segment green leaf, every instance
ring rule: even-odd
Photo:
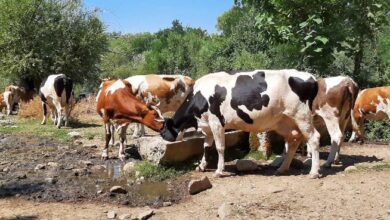
[[[313,51],[316,52],[322,52],[323,48],[317,48]]]
[[[318,36],[314,39],[320,41],[324,44],[327,44],[329,40],[328,38],[322,36]]]
[[[301,23],[298,25],[302,28],[306,27],[308,25],[308,21],[307,23],[306,21]]]
[[[315,21],[317,24],[321,24],[322,23],[322,19],[320,18],[316,18],[312,20]]]

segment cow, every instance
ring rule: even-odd
[[[39,91],[39,95],[41,100],[43,115],[43,119],[41,123],[43,126],[46,122],[46,117],[48,112],[46,107],[49,107],[51,111],[54,123],[58,127],[56,128],[61,128],[63,116],[64,118],[66,128],[69,124],[69,119],[70,113],[74,104],[73,86],[73,82],[70,78],[63,74],[58,74],[56,75],[50,75],[41,83]]]
[[[114,130],[116,127],[120,137],[119,159],[123,160],[125,159],[124,148],[124,144],[126,140],[126,131],[129,124],[134,122],[143,124],[155,131],[160,131],[163,125],[163,119],[160,112],[153,105],[157,103],[145,103],[140,99],[133,95],[131,85],[128,81],[122,80],[109,80],[102,83],[96,99],[97,103],[96,109],[98,114],[102,117],[105,129],[105,146],[102,155],[102,159],[108,159],[108,150],[111,138],[114,134]]]
[[[354,106],[352,116],[352,124],[353,132],[351,137],[349,141],[351,142],[357,139],[361,140],[363,142],[365,138],[364,129],[364,120],[382,120],[390,118],[390,86],[385,87],[380,87],[364,89],[359,93]]]
[[[6,108],[6,104],[4,98],[4,94],[0,94],[0,113],[3,112],[3,109]]]
[[[345,130],[350,121],[352,111],[359,89],[358,85],[350,77],[344,76],[337,76],[335,77],[331,77],[320,79],[318,81],[318,92],[313,102],[312,108],[313,122],[316,129],[322,136],[328,132],[331,139],[331,148],[327,160],[323,166],[329,168],[333,162],[337,164],[339,161],[339,156],[340,148],[343,142]],[[280,137],[276,137],[273,133],[269,132],[265,135],[265,140],[263,146],[267,158],[272,151],[270,142],[275,142]],[[312,156],[311,155],[310,149],[308,149],[308,157]]]
[[[314,76],[308,73],[295,70],[256,70],[249,72],[239,72],[235,73],[219,72],[206,75],[196,81],[192,90],[171,119],[166,119],[160,134],[166,141],[174,141],[180,131],[191,127],[200,128],[205,136],[204,148],[211,147],[214,139],[218,155],[218,166],[214,176],[223,176],[224,164],[225,136],[225,129],[235,129],[254,132],[274,130],[283,136],[288,145],[288,152],[287,157],[278,169],[276,174],[282,174],[288,170],[298,145],[303,139],[307,139],[313,154],[313,161],[309,177],[319,178],[319,134],[314,128],[310,108],[318,90],[318,86]],[[205,151],[197,170],[204,171],[207,165]]]
[[[175,112],[180,106],[184,100],[187,96],[190,89],[193,86],[194,82],[190,77],[181,75],[157,75],[152,74],[148,75],[142,75],[132,76],[126,79],[132,86],[132,90],[133,94],[141,97],[148,101],[152,97],[157,97],[160,101],[159,110],[160,108],[161,113],[171,112]],[[142,124],[137,123],[133,134],[133,138],[137,137],[144,136],[145,132]],[[178,139],[182,138],[180,134]]]
[[[10,85],[5,88],[5,92],[3,93],[5,105],[7,106],[7,115],[10,115],[15,108],[17,105],[19,110],[20,108],[20,102],[22,101],[26,102],[30,101],[33,97],[34,91],[30,90],[27,90],[26,88],[13,85]]]

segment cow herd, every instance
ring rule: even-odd
[[[159,133],[165,141],[174,141],[182,139],[184,131],[189,128],[200,129],[205,136],[204,147],[209,149],[214,141],[218,154],[218,165],[214,175],[222,176],[224,171],[225,129],[233,129],[254,132],[263,132],[274,131],[285,139],[286,157],[276,173],[286,173],[298,147],[304,141],[307,145],[308,156],[312,158],[310,177],[318,179],[320,170],[319,151],[320,127],[325,126],[331,138],[331,149],[324,167],[331,167],[332,163],[339,161],[339,153],[347,125],[351,122],[353,131],[351,139],[364,139],[364,120],[369,119],[381,120],[390,117],[390,87],[367,88],[359,92],[359,87],[351,78],[343,76],[316,79],[312,74],[295,70],[257,70],[245,72],[219,72],[206,75],[195,81],[184,75],[145,75],[133,76],[123,80],[103,80],[97,98],[96,110],[103,120],[105,132],[105,144],[102,154],[103,159],[108,159],[108,147],[114,144],[114,131],[118,132],[120,141],[119,158],[125,160],[124,148],[127,128],[130,123],[136,123],[136,128],[132,137],[138,137],[144,134],[144,125]],[[45,124],[49,106],[55,125],[60,129],[63,118],[68,127],[68,118],[75,101],[72,89],[74,84],[69,77],[60,74],[50,76],[42,82],[39,93],[42,102],[43,120],[41,124]],[[24,98],[22,89],[10,85],[0,97],[0,111],[7,107],[7,114],[11,114],[15,104]],[[207,166],[206,154],[203,156],[197,170],[204,171]],[[163,118],[162,113],[175,112],[170,119]]]

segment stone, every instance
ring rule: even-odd
[[[172,205],[172,202],[168,202],[170,201],[166,202],[163,202],[163,207],[167,207]]]
[[[105,170],[105,166],[101,165],[94,165],[90,168],[93,173],[102,172]]]
[[[83,160],[79,161],[79,163],[85,166],[91,166],[94,164],[90,161],[86,161]]]
[[[127,163],[126,163],[123,168],[122,171],[125,174],[129,174],[134,172],[135,168],[136,162],[132,161]]]
[[[123,214],[117,217],[121,220],[130,219],[131,219],[131,214]]]
[[[45,181],[51,184],[55,184],[57,181],[57,179],[49,177],[50,178],[45,178]]]
[[[111,210],[112,211],[108,211],[107,214],[107,218],[110,219],[115,219],[116,215],[117,215],[116,212]]]
[[[35,166],[37,167],[34,168],[35,171],[45,169],[45,165],[43,164],[39,164]]]
[[[307,166],[311,167],[312,159],[310,158],[308,158],[304,160],[303,163],[306,167]]]
[[[5,167],[5,169],[4,167],[2,171],[5,172],[9,172],[11,170],[7,167]]]
[[[49,162],[46,164],[50,167],[51,167],[55,168],[59,166],[59,164],[55,162]]]
[[[222,219],[226,219],[229,218],[229,220],[232,213],[232,209],[230,204],[223,203],[218,209],[218,214],[217,216]]]
[[[294,158],[293,157],[292,163],[291,161],[290,167],[297,169],[302,169],[304,168],[304,164],[301,160]]]
[[[357,167],[355,166],[349,166],[345,168],[344,171],[347,172],[352,172],[357,170]]]
[[[258,164],[251,160],[237,160],[236,165],[237,170],[241,172],[246,171],[252,171],[257,170],[258,166]]]
[[[144,220],[148,219],[152,216],[154,215],[154,210],[150,210],[143,212],[138,215],[138,219],[140,220]]]
[[[175,163],[182,162],[203,154],[204,151],[203,146],[204,140],[204,136],[201,132],[195,131],[190,131],[185,133],[183,141],[168,142],[164,140],[160,137],[155,136],[151,137],[141,137],[134,140],[134,148],[138,149],[138,152],[142,159],[151,161],[156,164]],[[225,137],[226,149],[235,146],[248,146],[248,141],[249,133],[241,131],[231,131],[225,133]]]
[[[207,177],[208,176],[205,176],[200,179],[196,180],[192,180],[190,181],[188,186],[188,190],[191,195],[193,195],[205,190],[212,188],[212,184],[211,183]]]
[[[280,166],[283,162],[284,161],[284,157],[280,155],[277,155],[273,161],[272,161],[270,165],[269,163],[269,166],[274,167],[280,167]]]
[[[77,139],[75,138],[80,138],[81,136],[80,132],[72,131],[73,132],[69,132],[68,135],[71,137]]]
[[[88,148],[96,148],[99,147],[95,144],[84,144],[83,147]]]
[[[103,192],[103,190],[99,190],[98,189],[97,194],[102,194]]]
[[[85,169],[72,169],[73,172],[75,176],[79,176],[86,175],[87,174],[87,170]]]
[[[128,191],[121,186],[114,186],[110,188],[110,192],[113,193],[122,194],[126,194],[127,192]]]
[[[24,173],[20,173],[16,175],[16,178],[19,179],[26,179],[27,177],[28,176]]]

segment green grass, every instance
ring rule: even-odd
[[[143,176],[146,179],[152,181],[161,181],[179,176],[185,173],[184,172],[183,170],[176,170],[176,169],[172,167],[168,167],[157,165],[154,164],[148,161],[141,161],[135,165],[135,171],[129,174],[134,177],[135,177],[135,172],[137,171],[140,173],[139,176]]]
[[[29,119],[15,119],[13,125],[0,125],[0,133],[4,133],[21,134],[39,137],[50,137],[63,141],[71,141],[71,137],[67,134],[71,131],[68,129],[59,129],[51,123],[49,119],[46,125],[41,125],[39,120]]]
[[[388,162],[377,162],[379,163],[367,164],[362,164],[355,166],[360,170],[367,170],[382,171],[386,169],[390,169],[390,163]]]

